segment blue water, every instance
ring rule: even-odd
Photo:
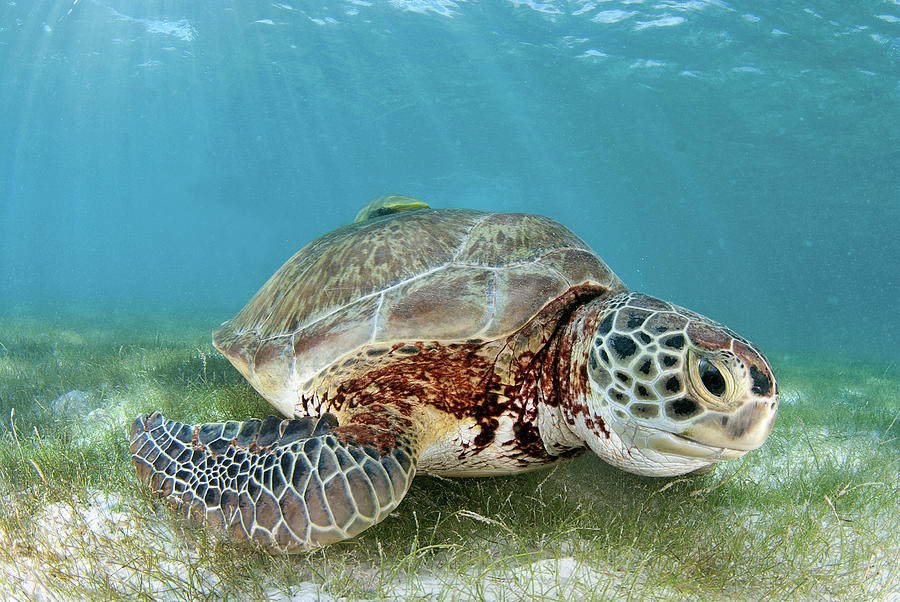
[[[125,0],[4,1],[0,11],[0,315],[63,315],[72,311],[196,316],[213,323],[229,318],[285,259],[310,239],[350,221],[365,201],[388,192],[417,196],[436,206],[544,213],[570,226],[598,252],[630,287],[677,302],[724,322],[766,348],[895,359],[900,323],[900,0],[739,2],[640,0],[579,2],[402,0],[165,2]]]

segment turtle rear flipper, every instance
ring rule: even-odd
[[[241,422],[210,423],[193,426],[171,421],[157,413],[136,418],[131,430],[131,454],[141,481],[157,495],[168,498],[175,506],[184,505],[192,518],[222,527],[237,539],[251,539],[284,552],[296,552],[349,538],[382,520],[400,503],[414,476],[417,451],[404,434],[409,425],[392,423],[390,414],[380,417],[377,425],[353,421],[341,427],[333,415],[285,420],[273,416]]]

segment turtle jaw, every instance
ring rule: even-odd
[[[732,414],[721,414],[717,412],[709,412],[697,418],[677,434],[684,439],[700,444],[725,448],[746,452],[759,448],[767,439],[773,426],[777,413],[777,403],[768,400],[762,401],[745,401],[738,411]]]
[[[709,411],[683,424],[658,426],[630,417],[622,417],[613,412],[603,416],[605,426],[609,431],[609,436],[596,436],[587,441],[589,446],[605,460],[628,472],[650,476],[674,476],[702,470],[722,461],[739,458],[762,445],[770,433],[776,414],[773,402],[743,402],[740,411],[728,415]]]
[[[705,470],[722,461],[738,458],[744,455],[748,451],[710,445],[691,440],[672,432],[643,425],[610,422],[610,437],[587,437],[585,442],[600,458],[624,471],[643,476],[663,477],[676,476]]]
[[[677,434],[660,430],[646,437],[648,449],[667,456],[676,456],[682,458],[692,458],[712,462],[735,459],[740,457],[750,451],[725,447],[712,446]]]

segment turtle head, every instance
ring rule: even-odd
[[[763,444],[771,431],[778,407],[777,385],[767,359],[753,344],[725,327],[691,311],[640,293],[624,293],[595,301],[591,319],[593,333],[585,349],[589,386],[586,391],[587,421],[582,426],[585,441],[603,459],[630,472],[649,475],[675,475],[709,468],[717,461],[739,457]]]

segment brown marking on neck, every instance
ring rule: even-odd
[[[353,422],[375,422],[386,406],[394,408],[394,413],[409,418],[417,407],[433,407],[458,419],[473,418],[480,429],[465,454],[476,454],[495,442],[498,418],[506,413],[512,415],[515,440],[511,455],[527,458],[558,459],[546,452],[536,425],[538,403],[555,407],[570,400],[572,387],[569,377],[560,382],[559,374],[567,374],[573,344],[563,336],[576,310],[591,299],[607,292],[603,287],[585,284],[575,287],[550,303],[530,321],[506,339],[484,342],[446,343],[434,341],[398,342],[386,353],[370,360],[370,369],[347,377],[327,388],[322,411],[351,411],[354,415]],[[386,439],[372,444],[390,444]],[[357,409],[369,410],[361,414]]]
[[[588,306],[586,302],[580,306],[559,337],[560,355],[568,360],[556,363],[554,375],[557,386],[561,392],[557,398],[562,400],[563,416],[570,427],[576,426],[576,417],[582,417],[585,427],[597,433],[602,433],[606,438],[610,438],[610,431],[604,420],[591,412],[586,402],[591,394],[588,366],[592,339],[605,313],[598,310],[597,306]]]

